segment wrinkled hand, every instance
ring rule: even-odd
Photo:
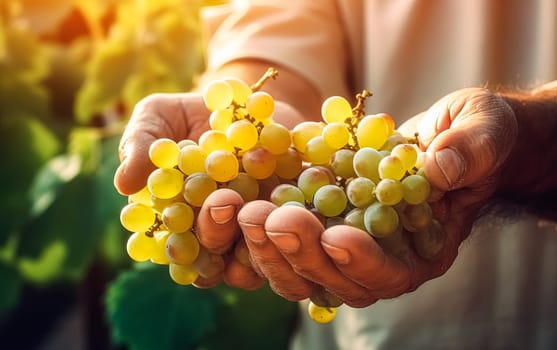
[[[418,129],[423,149],[427,151],[424,171],[434,189],[431,203],[436,217],[441,223],[447,235],[445,246],[439,257],[433,262],[422,259],[410,248],[401,260],[382,250],[372,237],[359,229],[342,225],[325,228],[309,211],[298,207],[276,207],[269,202],[257,201],[247,203],[238,213],[238,220],[249,248],[254,269],[267,279],[275,292],[290,300],[300,300],[311,296],[317,285],[321,285],[351,306],[364,308],[379,299],[394,297],[413,290],[423,283],[446,272],[456,258],[459,245],[468,235],[479,210],[491,197],[497,185],[498,173],[515,142],[517,127],[513,112],[503,100],[484,89],[464,89],[445,96],[430,108],[401,127],[404,134],[411,135]],[[229,284],[241,286],[245,281],[237,283],[235,279],[230,279]]]

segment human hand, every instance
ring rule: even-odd
[[[300,300],[311,296],[320,285],[354,307],[365,307],[380,299],[391,298],[413,290],[426,281],[441,275],[450,267],[457,255],[459,245],[468,235],[481,207],[490,199],[496,186],[499,171],[515,142],[517,129],[514,113],[502,99],[484,89],[464,89],[445,96],[428,110],[401,127],[402,133],[411,135],[418,129],[421,141],[421,146],[426,152],[424,171],[434,189],[432,196],[432,207],[446,234],[445,246],[434,261],[426,261],[412,249],[407,249],[397,257],[387,252],[368,234],[356,228],[340,225],[327,228],[309,211],[298,207],[276,207],[271,203],[260,201],[247,203],[238,213],[238,220],[244,234],[254,268],[267,279],[275,292],[290,300]]]

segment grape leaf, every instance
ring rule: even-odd
[[[218,302],[216,295],[210,290],[201,290],[191,286],[179,286],[171,280],[167,271],[168,267],[150,264],[146,267],[122,273],[109,287],[106,298],[108,314],[108,319],[114,333],[115,340],[136,350],[151,349],[165,350],[170,349],[194,349],[199,340],[214,330],[216,306]]]
[[[22,286],[22,280],[18,272],[13,266],[9,265],[2,261],[0,261],[0,281],[2,281],[2,286],[0,289],[0,316],[1,316],[8,311],[17,304]]]

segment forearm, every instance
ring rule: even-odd
[[[557,83],[553,83],[531,91],[522,93],[516,92],[500,94],[507,102],[514,112],[518,126],[518,136],[514,147],[500,175],[501,181],[496,192],[498,197],[524,207],[529,211],[542,216],[557,219]]]

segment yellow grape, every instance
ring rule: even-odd
[[[174,197],[173,197],[165,199],[158,198],[154,196],[151,197],[153,204],[152,206],[154,210],[158,212],[158,213],[162,213],[164,209],[174,203],[180,202],[184,204],[185,200],[181,192]]]
[[[403,136],[398,134],[391,134],[383,145],[380,150],[383,151],[387,151],[391,152],[394,147],[401,144],[405,144],[409,141]]]
[[[171,168],[177,165],[180,149],[177,143],[171,139],[165,138],[161,138],[156,140],[150,145],[149,152],[149,157],[151,161],[156,167],[163,168]]]
[[[243,154],[242,159],[242,165],[245,172],[249,175],[256,179],[263,179],[267,178],[272,175],[276,168],[276,160],[274,156],[266,149],[260,146],[256,146]]]
[[[227,138],[232,145],[242,150],[247,150],[253,147],[257,143],[258,139],[258,132],[256,127],[248,120],[244,119],[233,122],[226,131]]]
[[[304,194],[306,201],[313,202],[313,198],[316,191],[321,187],[330,184],[335,183],[323,168],[315,167],[310,167],[301,172],[297,180],[297,186],[301,189]]]
[[[274,188],[270,195],[270,201],[276,205],[276,206],[280,206],[287,202],[297,202],[303,204],[305,203],[305,198],[304,194],[301,189],[294,185],[290,184],[281,184]]]
[[[138,262],[143,262],[149,260],[155,251],[156,247],[155,239],[151,237],[146,236],[146,234],[142,232],[135,232],[128,238],[126,248],[127,252],[131,259]]]
[[[205,173],[200,172],[189,175],[184,182],[184,186],[183,195],[186,201],[191,205],[197,207],[201,207],[206,198],[213,192],[217,189],[217,183],[210,176]]]
[[[386,123],[388,130],[387,134],[390,135],[394,133],[395,131],[395,122],[391,115],[386,113],[377,113],[376,115],[384,119]]]
[[[222,150],[232,152],[234,152],[234,146],[229,142],[225,133],[221,131],[215,130],[208,130],[201,135],[199,139],[199,145],[203,151],[207,154],[209,154],[213,151],[218,150]]]
[[[405,170],[411,170],[415,165],[417,160],[418,154],[416,147],[410,144],[399,144],[394,146],[391,151],[391,155],[399,158],[402,162]]]
[[[328,124],[336,122],[343,123],[347,119],[352,118],[352,108],[349,102],[344,97],[338,96],[331,96],[326,99],[322,104],[321,108],[321,112],[323,120]]]
[[[190,145],[196,145],[198,144],[194,141],[189,139],[184,139],[182,140],[181,140],[177,143],[180,149],[182,149],[187,146]]]
[[[184,265],[193,263],[199,254],[200,246],[198,239],[191,231],[187,231],[183,232],[171,233],[166,241],[166,253],[170,263]]]
[[[403,187],[400,181],[387,178],[388,179],[382,179],[377,185],[375,189],[375,195],[378,201],[386,205],[394,206],[402,200],[403,196]]]
[[[378,168],[379,163],[383,157],[378,151],[369,147],[365,147],[358,150],[355,154],[353,160],[353,164],[354,170],[357,176],[371,179],[374,183],[378,183],[380,179],[379,175]]]
[[[357,140],[360,147],[369,147],[377,149],[380,149],[382,145],[386,142],[387,138],[389,135],[389,127],[385,119],[379,116],[375,115],[368,115],[361,119],[357,127],[356,134]]]
[[[306,150],[306,146],[309,140],[322,134],[323,124],[318,122],[307,121],[298,124],[294,127],[291,133],[292,142],[295,149],[302,154],[305,154]]]
[[[222,79],[229,84],[232,89],[233,93],[233,101],[238,105],[245,105],[248,98],[252,93],[252,90],[248,84],[242,80],[236,77],[227,77]]]
[[[257,120],[263,120],[269,118],[272,114],[274,110],[274,100],[270,94],[266,92],[262,91],[256,91],[249,96],[246,102],[246,108],[248,112],[251,117]]]
[[[232,88],[226,81],[222,80],[216,80],[211,82],[207,85],[203,91],[203,99],[206,106],[210,111],[221,109],[225,109],[232,103],[233,99],[233,92]]]
[[[237,177],[239,170],[239,164],[238,160],[234,154],[227,151],[217,150],[210,153],[207,157],[205,161],[205,170],[207,174],[217,182],[227,182]]]
[[[328,124],[323,128],[322,135],[327,145],[334,149],[339,149],[343,147],[348,143],[350,138],[350,134],[346,124],[337,122],[333,122]]]
[[[147,186],[144,187],[144,188],[137,192],[133,194],[128,196],[128,202],[131,203],[136,203],[143,204],[147,206],[152,206],[153,204],[152,200],[151,199],[151,195]]]
[[[212,111],[209,118],[209,125],[211,129],[220,131],[225,132],[232,123],[233,119],[233,113],[231,109],[228,108],[224,109],[220,109]]]
[[[280,177],[284,179],[294,179],[299,175],[302,170],[303,164],[302,158],[294,148],[289,148],[286,152],[276,156],[276,166],[275,173]]]
[[[334,319],[336,315],[337,309],[336,307],[325,307],[319,306],[310,301],[308,305],[308,314],[311,319],[318,323],[324,324],[330,322]]]
[[[423,176],[417,175],[410,175],[402,180],[402,188],[404,200],[410,204],[419,204],[427,200],[429,196],[430,192],[430,185],[428,181]]]
[[[288,129],[282,125],[277,123],[271,123],[263,127],[260,134],[259,139],[260,144],[268,150],[271,154],[278,155],[287,152],[291,144],[291,140],[290,133]]]
[[[243,172],[240,172],[237,177],[229,182],[227,187],[239,193],[244,201],[245,202],[251,201],[257,199],[259,192],[259,184],[256,179],[247,174]]]
[[[194,220],[194,212],[192,208],[187,204],[182,202],[177,202],[171,204],[164,209],[161,216],[163,222],[168,231],[173,232],[183,232],[188,230],[192,227]]]
[[[171,263],[169,266],[169,274],[172,280],[178,284],[183,285],[189,285],[195,282],[199,275],[197,271],[193,265],[180,265]]]
[[[147,183],[150,193],[158,198],[165,199],[172,198],[179,194],[182,189],[184,176],[179,170],[172,168],[157,168],[149,175]]]
[[[332,148],[327,144],[322,136],[318,136],[308,141],[306,148],[306,156],[309,161],[313,164],[317,165],[321,165],[328,164],[331,157],[336,150]]]
[[[138,203],[130,203],[123,207],[120,213],[120,220],[123,227],[132,232],[145,232],[153,225],[155,221],[156,215],[153,209],[146,205]]]
[[[397,180],[401,180],[405,174],[406,170],[402,161],[397,156],[388,155],[380,160],[378,167],[379,175],[382,180],[387,178]]]
[[[162,230],[154,233],[154,237],[155,245],[153,253],[150,259],[150,261],[156,264],[168,265],[170,262],[166,253],[166,242],[170,234],[167,230]]]
[[[178,167],[184,174],[189,175],[198,172],[203,172],[205,169],[205,165],[206,153],[200,146],[196,145],[190,145],[183,147],[180,151],[178,159]]]

